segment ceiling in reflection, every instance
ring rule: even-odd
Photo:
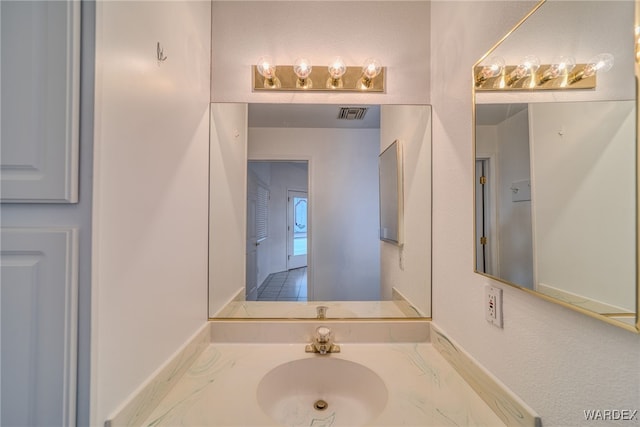
[[[380,129],[380,105],[365,105],[359,104],[355,105],[311,104],[282,104],[260,103],[258,104],[249,104],[248,110],[249,122],[249,127],[305,128],[333,128],[356,129]],[[352,120],[338,119],[339,112],[341,107],[363,107],[368,109],[361,120]]]

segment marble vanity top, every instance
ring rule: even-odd
[[[329,355],[317,355],[304,352],[304,345],[299,343],[221,343],[211,342],[155,408],[143,424],[147,426],[278,426],[275,422],[261,410],[257,402],[256,392],[259,382],[268,371],[285,362],[304,358],[323,357],[338,358],[357,362],[371,369],[381,377],[388,390],[388,402],[381,414],[367,425],[374,426],[434,426],[453,425],[466,426],[483,425],[497,426],[505,425],[429,342],[411,343],[341,343],[341,352]]]

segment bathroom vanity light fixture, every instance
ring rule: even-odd
[[[594,89],[596,85],[596,75],[609,70],[613,65],[613,56],[607,53],[594,56],[586,63],[576,64],[574,58],[569,56],[561,56],[553,59],[550,64],[541,64],[537,57],[530,55],[523,58],[518,65],[504,65],[504,61],[500,58],[491,58],[475,67],[474,74],[476,90],[483,91],[534,90]]]
[[[379,60],[372,58],[367,59],[362,66],[347,66],[343,60],[339,57],[334,58],[327,66],[314,66],[308,59],[301,57],[295,60],[293,65],[276,66],[274,62],[268,56],[263,56],[258,61],[256,65],[252,66],[252,87],[253,91],[344,91],[365,93],[370,92],[385,92],[385,69]]]

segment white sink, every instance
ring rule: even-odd
[[[285,426],[310,426],[314,427],[363,426],[380,414],[386,405],[388,396],[387,389],[381,378],[372,370],[360,364],[328,355],[295,360],[278,366],[267,373],[260,382],[257,389],[257,399],[262,410],[279,423]]]

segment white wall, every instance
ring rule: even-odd
[[[372,103],[427,104],[429,94],[429,43],[430,33],[428,24],[430,3],[423,1],[307,1],[303,3],[287,1],[213,1],[212,56],[212,102],[221,102]],[[342,56],[347,65],[360,66],[367,57],[377,57],[387,69],[387,90],[385,94],[331,93],[251,93],[251,67],[262,55],[271,55],[277,64],[292,64],[297,56],[307,56],[314,66],[326,66],[336,56]]]
[[[431,316],[431,213],[432,209],[431,174],[432,149],[431,144],[431,106],[382,105],[381,109],[380,148],[381,152],[397,139],[401,141],[403,157],[403,191],[404,205],[402,223],[404,230],[404,241],[402,247],[380,241],[381,261],[381,275],[383,299],[391,299],[391,288],[395,288],[426,316]]]
[[[209,201],[210,205],[209,220],[209,316],[212,317],[234,297],[246,285],[246,235],[247,177],[247,124],[248,112],[246,104],[230,104],[211,104],[209,179],[210,184]]]
[[[497,276],[509,281],[533,289],[533,248],[531,200],[513,201],[513,193],[511,189],[515,181],[530,180],[529,130],[527,110],[525,109],[510,117],[497,125],[497,141],[498,145],[496,194],[497,210],[498,263],[498,272]]]
[[[97,2],[96,28],[95,135],[93,228],[91,425],[100,425],[139,386],[204,324],[207,318],[207,255],[208,201],[210,3],[191,1],[184,2]],[[156,59],[156,42],[161,42],[168,60],[159,65]]]
[[[537,280],[541,284],[630,311],[635,311],[636,250],[634,229],[636,223],[635,102],[631,101],[531,104],[530,113],[535,231]],[[567,162],[571,163],[571,168],[563,167]]]
[[[359,129],[249,128],[249,141],[257,141],[249,146],[249,159],[276,159],[309,160],[309,218],[311,225],[309,256],[311,289],[308,298],[316,300],[380,300],[380,257],[378,239],[378,155],[380,133],[377,129]]]
[[[609,325],[473,273],[473,180],[471,69],[472,65],[527,12],[534,2],[443,2],[432,2],[431,34],[432,38],[431,78],[434,119],[433,139],[434,143],[433,306],[435,322],[449,334],[474,357],[539,413],[545,426],[560,425],[585,425],[583,410],[595,408],[637,408],[640,400],[640,336]],[[485,322],[483,307],[484,285],[490,283],[504,289],[504,329],[499,329]]]

